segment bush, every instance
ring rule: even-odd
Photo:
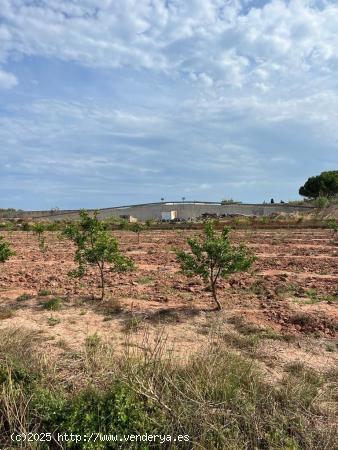
[[[336,219],[335,218],[331,218],[327,220],[327,225],[328,227],[332,232],[334,234],[338,233],[338,223]]]
[[[57,311],[61,309],[62,305],[62,299],[58,297],[42,302],[41,304],[43,309],[51,311]]]
[[[86,434],[97,433],[119,435],[134,434],[189,435],[190,442],[143,443],[95,442],[68,443],[66,448],[87,449],[190,449],[194,448],[238,450],[265,449],[280,450],[335,448],[337,433],[334,421],[334,410],[328,407],[333,400],[334,388],[334,374],[321,375],[298,364],[289,367],[289,372],[278,385],[268,384],[252,361],[232,353],[222,344],[209,346],[181,364],[172,359],[165,359],[159,349],[161,344],[155,348],[136,355],[128,351],[124,357],[114,358],[101,377],[95,378],[98,372],[90,373],[90,378],[78,367],[76,380],[77,387],[65,385],[60,379],[53,379],[53,369],[50,364],[43,366],[32,359],[34,351],[20,359],[21,347],[17,346],[4,358],[4,353],[0,361],[0,380],[2,395],[0,399],[0,445],[4,448],[13,448],[10,439],[11,432],[26,432],[30,431]],[[90,351],[93,358],[95,351],[101,352],[101,362],[109,364],[109,350],[91,340]],[[35,448],[41,449],[54,448],[42,444],[37,443]]]
[[[329,199],[326,197],[321,196],[317,198],[316,198],[313,203],[314,205],[315,206],[322,209],[328,207],[330,203]]]
[[[156,434],[158,431],[158,422],[161,422],[161,412],[153,403],[145,397],[136,393],[127,385],[123,382],[116,380],[112,384],[106,391],[98,388],[87,388],[77,395],[70,399],[62,405],[62,409],[59,413],[60,422],[59,427],[60,430],[76,430],[76,432],[83,435],[85,434],[98,433],[123,436],[128,434],[147,433]],[[115,443],[101,442],[94,442],[90,443],[84,443],[81,447],[87,449],[107,449],[122,448]],[[141,447],[139,443],[134,443],[129,442],[127,447],[131,449],[149,448],[147,444]],[[49,422],[45,423],[45,427],[50,430],[54,425],[54,419]],[[78,444],[73,443],[69,448],[79,448]],[[53,418],[52,413],[49,417]]]

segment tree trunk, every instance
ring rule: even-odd
[[[100,268],[101,285],[101,301],[103,301],[105,293],[105,287],[104,276],[103,267],[99,266]]]
[[[218,311],[222,310],[222,307],[219,301],[218,301],[216,289],[216,283],[212,281],[211,280],[211,285],[212,295],[214,300],[216,304],[216,310]]]

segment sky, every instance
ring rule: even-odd
[[[297,199],[299,187],[311,176],[326,170],[338,170],[338,0],[0,0],[0,206],[25,209],[76,208],[96,208],[184,198],[188,200],[218,201],[229,198],[252,203]]]

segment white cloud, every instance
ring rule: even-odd
[[[229,82],[233,79],[234,86],[250,83],[252,70],[262,67],[269,78],[269,65],[279,67],[279,77],[292,73],[304,73],[313,67],[320,71],[331,64],[337,67],[338,27],[338,5],[327,1],[320,9],[314,2],[306,0],[273,0],[261,8],[250,8],[250,2],[230,0],[188,0],[183,2],[175,0],[104,0],[89,0],[80,2],[48,0],[37,3],[20,0],[2,0],[3,5],[0,14],[4,22],[1,29],[6,36],[6,53],[15,52],[27,55],[53,56],[65,60],[73,60],[85,65],[110,68],[124,66],[142,67],[155,70],[207,73],[212,79]],[[249,11],[245,15],[244,7]]]
[[[9,89],[17,85],[17,81],[16,77],[12,74],[4,71],[0,68],[0,89]]]
[[[126,184],[141,183],[146,192],[160,191],[165,185],[185,193],[189,187],[213,195],[215,185],[244,189],[245,184],[266,186],[278,182],[280,187],[286,185],[285,177],[299,176],[299,170],[306,171],[306,163],[314,170],[337,162],[338,122],[338,3],[333,0],[91,0],[0,0],[0,65],[12,73],[0,71],[0,87],[8,88],[16,86],[16,77],[28,75],[33,94],[23,87],[14,106],[3,108],[0,118],[0,138],[5,163],[25,173],[45,173],[54,165],[57,176],[97,177],[96,184],[110,179],[114,189],[126,180]],[[62,61],[58,68],[69,67],[57,86],[49,86],[44,77],[53,69],[55,60]],[[42,68],[34,73],[35,60]],[[153,175],[151,183],[145,181],[148,173]]]

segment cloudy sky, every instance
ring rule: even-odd
[[[298,187],[311,175],[338,167],[338,0],[0,0],[0,206],[28,209],[91,207],[104,207],[164,199],[216,200],[232,198],[248,202],[260,202],[271,198],[287,200],[298,198]]]

